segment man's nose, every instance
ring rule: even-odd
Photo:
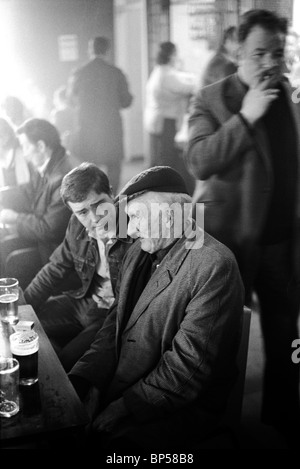
[[[100,217],[99,214],[98,216],[95,209],[91,209],[90,212],[90,217],[93,223],[97,223],[99,221]]]

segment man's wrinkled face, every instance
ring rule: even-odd
[[[285,35],[279,31],[270,31],[259,26],[255,26],[250,32],[244,42],[241,44],[239,54],[239,74],[243,81],[250,87],[255,87],[260,83],[266,80],[267,88],[275,87],[281,79],[285,68],[284,56],[285,42]]]
[[[140,197],[128,202],[126,212],[129,218],[128,229],[128,235],[134,239],[139,238],[141,243],[141,249],[149,253],[153,253],[165,248],[167,243],[168,243],[169,233],[167,226],[167,211],[161,209],[160,205],[157,201],[149,199],[145,197]]]
[[[68,204],[75,215],[80,222],[87,230],[91,237],[104,239],[116,235],[113,233],[116,223],[116,213],[112,198],[108,194],[104,193],[97,194],[93,189],[88,195],[84,201],[80,202],[68,202]]]

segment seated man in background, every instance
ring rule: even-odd
[[[120,270],[116,300],[91,347],[70,371],[69,377],[82,400],[86,399],[92,408],[90,396],[99,393],[99,399],[93,411],[95,415],[92,426],[96,432],[95,439],[105,449],[110,448],[135,447],[142,449],[185,449],[212,428],[224,410],[231,387],[236,377],[236,357],[239,344],[243,310],[244,292],[236,261],[230,250],[195,226],[189,215],[187,220],[183,210],[191,200],[182,178],[172,167],[152,167],[134,177],[123,189],[118,197],[120,205],[127,196],[128,235],[137,239],[127,252]]]
[[[65,204],[73,213],[70,220],[64,240],[52,255],[48,264],[40,271],[27,288],[24,293],[26,301],[33,306],[65,369],[69,370],[89,347],[96,333],[101,326],[114,299],[114,290],[121,261],[130,243],[127,239],[118,240],[114,231],[104,231],[107,221],[99,212],[100,206],[111,205],[114,209],[111,187],[105,173],[92,163],[83,163],[67,174],[62,181],[61,196]],[[76,273],[78,283],[72,284],[72,290],[60,295],[50,297],[65,280]],[[112,226],[116,226],[116,210],[109,211],[108,216]]]
[[[72,168],[69,158],[61,144],[58,131],[51,123],[45,120],[34,118],[25,122],[17,131],[24,156],[35,169],[29,182],[17,188],[3,188],[0,192],[0,223],[5,226],[0,234],[1,242],[1,255],[3,274],[5,275],[4,265],[6,258],[10,252],[24,247],[33,246],[38,248],[41,264],[45,264],[53,251],[63,239],[70,216],[69,211],[60,198],[60,187],[63,176]],[[9,237],[5,239],[5,235],[14,235]],[[27,269],[26,265],[19,268]],[[15,276],[20,275],[16,272]]]

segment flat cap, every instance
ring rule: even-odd
[[[130,197],[146,191],[163,192],[184,193],[189,195],[185,182],[178,172],[169,166],[155,166],[141,172],[133,177],[121,190],[117,197],[118,202],[125,196]]]

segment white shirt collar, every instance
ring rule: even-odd
[[[9,168],[12,162],[14,154],[14,150],[12,147],[7,153],[5,158],[1,158],[0,161],[0,167],[4,169],[5,169]]]
[[[37,169],[37,170],[41,176],[42,177],[44,176],[46,169],[51,158],[49,156],[46,161],[43,164],[43,165],[38,168]]]

